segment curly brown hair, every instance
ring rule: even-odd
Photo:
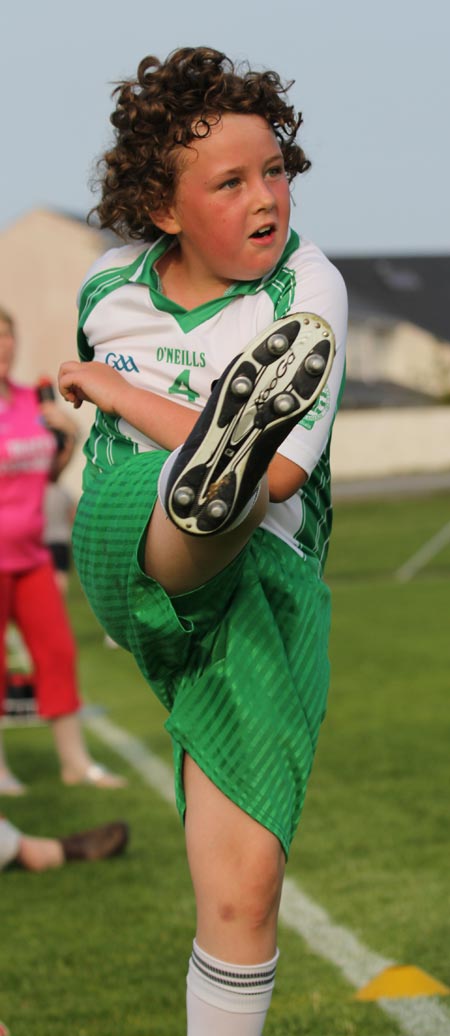
[[[112,94],[118,98],[111,120],[115,130],[115,145],[102,156],[97,165],[98,176],[93,184],[102,188],[101,202],[92,209],[89,218],[96,214],[101,227],[111,229],[122,237],[151,241],[161,233],[152,220],[152,213],[171,204],[183,164],[179,160],[180,148],[188,148],[194,140],[207,136],[225,112],[260,115],[269,123],[280,145],[289,182],[311,165],[295,138],[303,119],[285,99],[293,81],[284,85],[275,71],[255,72],[247,65],[236,67],[224,53],[205,47],[176,49],[162,64],[154,55],[144,58],[139,64],[136,78],[119,83]]]

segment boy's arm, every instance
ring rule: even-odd
[[[302,487],[307,480],[308,476],[307,472],[297,464],[277,452],[268,468],[269,492],[271,502],[279,503],[288,499]]]
[[[135,387],[113,368],[96,361],[85,363],[70,361],[61,365],[59,373],[59,389],[64,398],[78,409],[84,400],[93,403],[106,413],[120,417],[163,448],[172,451],[184,442],[197,420],[198,412],[145,389]],[[287,458],[277,454],[272,461],[268,471],[270,497],[275,503],[287,499],[303,485],[307,478],[306,472]]]
[[[135,387],[113,368],[96,361],[81,363],[77,361],[69,361],[61,365],[58,378],[59,390],[64,398],[78,409],[84,401],[91,402],[105,413],[122,418],[139,431],[162,447],[171,451],[184,442],[198,418],[197,412],[145,389]]]

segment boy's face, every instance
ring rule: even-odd
[[[281,256],[288,236],[290,208],[289,186],[278,141],[268,123],[259,115],[225,114],[207,137],[194,140],[190,148],[183,151],[183,163],[173,203],[161,219],[154,219],[164,231],[177,234],[181,252],[181,263],[186,279],[193,283],[224,289],[235,281],[257,279],[268,273],[276,264]]]

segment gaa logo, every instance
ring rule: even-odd
[[[118,354],[111,352],[106,355],[105,363],[120,372],[124,371],[130,373],[133,371],[139,373],[139,369],[135,361],[130,354],[127,358],[122,354]],[[1,1036],[1,1030],[0,1035]]]

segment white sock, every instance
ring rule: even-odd
[[[194,939],[192,955],[190,959],[187,980],[187,1036],[261,1036],[273,991],[278,953],[269,961],[255,965],[237,965],[218,960],[202,950]]]
[[[167,516],[167,511],[165,505],[165,498],[168,479],[174,463],[182,447],[182,445],[170,453],[163,465],[160,472],[158,482],[158,499]]]
[[[18,854],[21,836],[19,831],[8,821],[4,817],[0,817],[0,871],[14,860]]]
[[[161,469],[158,482],[158,499],[167,517],[167,510],[165,504],[165,498],[167,485],[169,477],[173,464],[183,446],[180,446],[171,453],[164,463]],[[228,532],[241,524],[253,508],[259,495],[260,483],[259,483],[254,493],[246,504],[225,531]]]

